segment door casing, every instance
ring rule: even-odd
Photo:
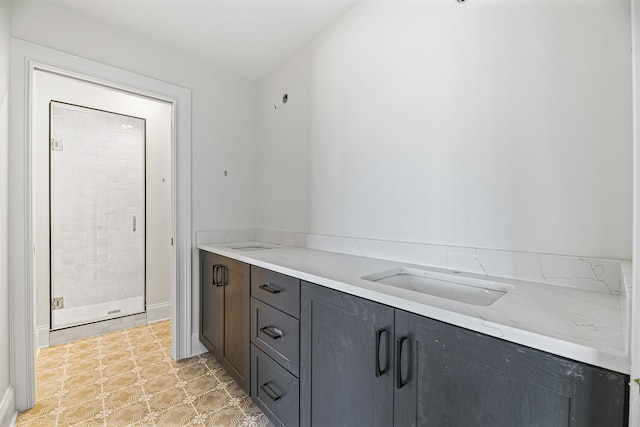
[[[43,70],[171,103],[172,107],[172,233],[173,237],[172,256],[172,331],[171,355],[176,361],[191,356],[191,260],[192,252],[191,217],[191,90],[17,39],[11,39],[10,127],[9,162],[9,217],[10,221],[9,242],[10,253],[9,272],[11,382],[15,387],[15,403],[18,410],[26,410],[35,405],[35,324],[34,313],[33,252],[34,244],[33,221],[32,157],[33,151],[32,130],[32,84],[34,70]]]

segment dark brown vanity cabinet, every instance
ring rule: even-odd
[[[211,353],[245,392],[249,393],[250,365],[249,329],[250,309],[250,266],[245,263],[204,251],[200,251],[200,341]]]
[[[420,316],[303,281],[301,303],[301,425],[317,427],[344,426],[366,426],[505,427],[621,427],[627,425],[628,399],[628,376],[574,361]]]

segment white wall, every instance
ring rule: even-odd
[[[10,28],[11,2],[7,0],[0,0],[0,426],[5,427],[14,415],[15,405],[11,390],[9,308],[8,304],[9,298],[8,249],[8,116],[9,69],[10,51]]]
[[[258,218],[263,215],[267,221],[258,223],[258,226],[282,231],[307,231],[309,224],[309,175],[310,101],[310,63],[309,50],[305,49],[291,60],[288,65],[259,83],[259,136],[260,140],[258,174]],[[281,106],[284,93],[288,95],[288,103],[276,110],[273,105]]]
[[[13,3],[11,36],[188,88],[192,91],[192,222],[193,242],[196,230],[235,228],[252,228],[255,224],[255,187],[257,156],[257,111],[256,107],[257,85],[247,80],[210,67],[184,54],[131,34],[86,18],[50,3],[37,0],[20,0]],[[198,260],[193,256],[193,332],[198,331]],[[223,176],[223,170],[229,170],[229,176]]]
[[[38,329],[49,325],[49,230],[49,102],[54,100],[146,119],[146,228],[146,270],[147,274],[146,297],[147,304],[170,303],[171,299],[171,128],[172,117],[171,104],[141,97],[43,71],[37,71],[34,76],[34,101],[33,105],[35,153],[34,169],[35,173],[36,249],[35,265],[36,301],[36,325]],[[144,227],[143,218],[139,226]]]
[[[630,14],[628,0],[492,1],[399,0],[394,2],[373,0],[359,3],[295,57],[260,83],[260,160],[270,171],[261,170],[258,193],[269,197],[261,197],[258,212],[268,214],[264,228],[289,229],[294,225],[301,231],[322,234],[484,248],[631,259],[632,188]],[[272,105],[287,90],[291,102],[274,114]],[[308,210],[291,206],[306,206],[302,188],[308,180]]]

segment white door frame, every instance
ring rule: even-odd
[[[632,91],[633,107],[633,224],[633,280],[630,297],[631,301],[630,348],[631,373],[630,394],[630,411],[629,426],[640,427],[640,386],[632,380],[640,377],[640,237],[640,0],[631,0],[632,42],[632,77],[633,87]]]
[[[96,62],[16,39],[11,39],[11,54],[9,173],[9,212],[10,224],[9,237],[10,253],[9,276],[11,371],[16,393],[16,408],[21,411],[35,405],[35,333],[33,263],[34,234],[33,229],[33,184],[32,171],[33,157],[32,124],[33,74],[35,70],[43,70],[171,103],[172,107],[172,232],[175,240],[172,249],[172,331],[171,354],[176,361],[191,356],[191,259],[192,247],[191,224],[191,90]]]

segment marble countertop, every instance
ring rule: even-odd
[[[246,251],[228,248],[232,243],[198,244],[198,249],[204,250],[387,305],[485,334],[575,360],[626,374],[630,371],[628,344],[628,299],[624,293],[614,294],[554,285],[491,277],[495,281],[511,284],[514,288],[490,306],[477,306],[394,287],[363,279],[361,277],[401,267],[426,268],[446,272],[446,270],[392,261],[296,247],[279,246],[264,250]],[[463,272],[466,277],[486,278],[487,276]]]

